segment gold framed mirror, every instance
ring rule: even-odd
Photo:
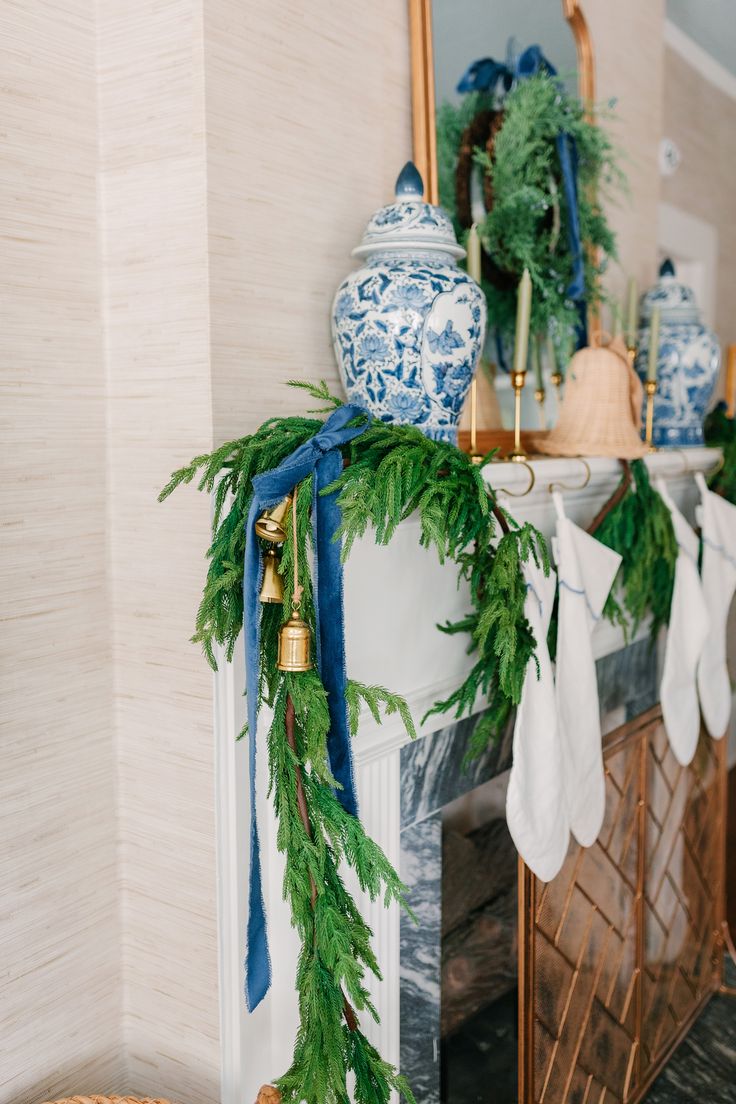
[[[435,7],[439,0],[409,0],[412,77],[412,104],[414,161],[425,183],[425,194],[430,203],[437,204],[439,200],[437,161],[436,118],[437,81],[436,76],[437,51],[433,35]],[[593,51],[588,26],[578,0],[561,0],[561,15],[571,33],[576,60],[578,90],[582,100],[592,106],[595,94],[595,81]],[[456,0],[452,5],[453,18],[457,18],[464,5]],[[494,15],[494,0],[485,0],[485,6],[490,14]],[[553,7],[556,0],[546,0],[546,6]],[[515,2],[515,10],[520,11],[524,5]],[[535,32],[531,28],[528,35],[533,36]]]

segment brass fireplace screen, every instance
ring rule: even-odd
[[[681,768],[670,751],[659,708],[655,709],[610,735],[606,749],[607,819],[597,843],[589,849],[573,847],[560,874],[549,884],[540,883],[524,866],[520,873],[520,1028],[519,1099],[522,1104],[636,1104],[722,980],[722,924],[724,915],[725,799],[725,740],[715,741],[703,734],[693,764]]]

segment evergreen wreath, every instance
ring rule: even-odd
[[[337,800],[326,748],[329,720],[326,693],[316,669],[296,674],[276,670],[278,629],[291,612],[291,598],[285,594],[284,605],[262,606],[260,702],[274,710],[268,739],[270,792],[278,821],[277,846],[286,858],[284,890],[301,943],[297,980],[300,1021],[292,1065],[277,1082],[284,1104],[348,1104],[346,1072],[355,1074],[355,1104],[386,1104],[394,1088],[413,1101],[410,1087],[370,1044],[358,1025],[358,1012],[378,1018],[365,986],[366,971],[381,977],[370,944],[371,934],[340,875],[341,862],[353,869],[364,892],[406,908],[405,889],[385,855]],[[467,617],[442,630],[467,633],[476,660],[465,682],[445,701],[437,703],[429,713],[470,713],[480,693],[492,703],[475,727],[468,754],[480,754],[520,699],[527,662],[534,656],[535,640],[524,614],[526,590],[521,567],[530,557],[550,571],[544,537],[528,523],[520,526],[497,504],[476,465],[453,445],[428,439],[418,429],[372,421],[367,429],[343,448],[344,468],[336,483],[342,514],[343,557],[370,526],[378,544],[387,544],[401,521],[418,511],[422,546],[434,547],[441,561],[453,559],[469,586],[472,608]],[[216,670],[215,644],[231,659],[242,627],[245,532],[255,475],[271,470],[320,429],[320,419],[294,416],[267,420],[254,434],[226,443],[175,472],[159,497],[163,501],[177,486],[198,480],[198,489],[214,495],[214,508],[208,570],[193,640],[201,644],[210,665]],[[346,701],[351,735],[355,735],[363,703],[378,722],[384,714],[399,713],[410,736],[416,734],[405,700],[387,690],[349,681]],[[311,477],[300,484],[295,497],[297,549],[288,526],[280,571],[290,579],[296,552],[305,565],[310,538]],[[327,406],[310,413],[326,413],[342,404],[324,385],[293,383]],[[302,572],[301,616],[314,629],[314,605],[309,572]]]
[[[564,90],[558,79],[543,71],[514,84],[503,101],[503,119],[494,136],[491,151],[482,143],[475,148],[474,159],[486,175],[494,199],[478,229],[485,250],[483,288],[487,298],[489,318],[505,338],[513,334],[516,311],[516,287],[525,267],[529,270],[533,287],[531,333],[551,332],[562,346],[579,323],[578,305],[565,295],[573,273],[567,230],[569,216],[561,183],[555,141],[559,133],[569,134],[577,148],[578,213],[584,250],[585,303],[592,308],[602,299],[601,279],[609,258],[616,258],[616,241],[601,204],[624,185],[625,179],[617,164],[615,150],[603,127],[589,119],[581,102]],[[439,195],[442,206],[451,214],[460,241],[467,234],[467,221],[459,217],[456,175],[463,144],[479,114],[496,118],[498,105],[493,93],[471,91],[459,105],[443,103],[437,113],[437,148]]]

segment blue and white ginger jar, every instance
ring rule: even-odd
[[[412,163],[407,164],[397,180],[395,201],[376,212],[368,224],[362,242],[352,253],[365,261],[364,266],[350,274],[338,288],[333,305],[332,330],[335,353],[347,396],[382,421],[413,425],[433,439],[456,442],[459,419],[483,345],[486,323],[485,297],[478,285],[456,264],[466,253],[458,244],[451,222],[443,210],[423,201],[422,178]]]
[[[649,352],[649,328],[653,307],[659,306],[661,315],[657,378],[653,417],[653,444],[658,447],[690,447],[704,445],[703,421],[717,381],[720,364],[720,346],[715,334],[704,325],[692,289],[677,280],[673,263],[667,259],[661,266],[659,279],[642,298],[636,369],[643,381],[646,377]]]

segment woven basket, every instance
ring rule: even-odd
[[[566,375],[565,392],[557,425],[547,436],[534,438],[534,445],[539,452],[560,456],[584,455],[633,459],[645,456],[648,450],[639,434],[643,389],[640,381],[629,362],[623,342],[616,340],[606,347],[588,347],[577,352],[570,362]]]
[[[45,1104],[170,1104],[172,1103],[162,1098],[138,1098],[130,1097],[93,1095],[91,1096],[76,1096],[53,1102],[49,1101]]]

